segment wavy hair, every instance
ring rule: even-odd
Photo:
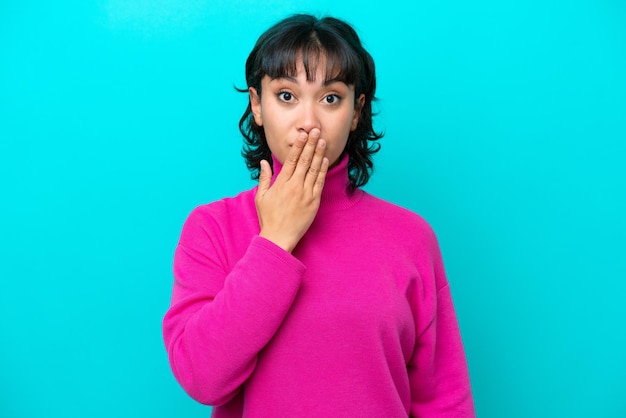
[[[355,85],[355,106],[359,105],[357,101],[360,95],[364,94],[364,103],[360,110],[359,120],[356,129],[350,132],[344,153],[348,153],[349,191],[367,184],[373,170],[372,156],[381,148],[376,141],[384,135],[373,130],[372,103],[375,99],[376,78],[374,61],[368,52],[364,49],[356,32],[349,24],[336,18],[326,17],[319,19],[311,15],[297,14],[280,21],[260,36],[247,59],[245,70],[248,89],[237,89],[246,93],[251,86],[261,95],[261,81],[266,75],[273,79],[285,77],[296,77],[298,59],[302,60],[308,82],[315,78],[317,64],[326,58],[325,79],[341,81],[348,85]],[[244,138],[243,155],[254,179],[258,179],[260,172],[260,161],[264,159],[272,164],[271,154],[263,128],[255,123],[250,103],[239,121],[239,128]]]

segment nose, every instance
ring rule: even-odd
[[[301,104],[300,112],[297,127],[299,131],[303,131],[308,133],[314,128],[321,129],[320,120],[314,103],[305,103],[307,102]]]

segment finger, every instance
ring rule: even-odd
[[[320,172],[324,157],[324,154],[326,150],[326,141],[323,139],[319,139],[317,143],[314,155],[309,168],[306,175],[305,180],[305,188],[308,190],[312,190],[318,176]]]
[[[257,194],[261,196],[270,188],[272,175],[272,171],[269,164],[266,160],[262,160],[260,163],[259,186],[258,184]]]
[[[314,196],[320,196],[324,186],[326,174],[327,174],[329,166],[329,162],[328,158],[324,157],[323,158],[319,173],[316,178],[313,189]]]
[[[308,139],[301,153],[294,173],[302,179],[304,179],[310,167],[317,147],[317,143],[320,138],[320,130],[316,128],[309,131]]]
[[[307,143],[308,136],[305,132],[301,132],[296,138],[283,164],[283,166],[277,178],[290,178],[296,168],[297,164],[301,154]]]

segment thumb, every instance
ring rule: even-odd
[[[272,175],[272,171],[269,164],[266,160],[261,160],[260,165],[259,184],[258,188],[258,192],[262,195],[270,188]]]

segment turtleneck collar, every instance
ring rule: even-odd
[[[349,158],[347,154],[343,154],[340,158],[340,161],[333,167],[327,173],[321,199],[320,207],[318,213],[329,211],[343,210],[352,206],[359,201],[363,193],[362,189],[356,189],[351,194],[348,190],[349,183],[348,170],[348,164]],[[272,183],[274,182],[278,174],[282,170],[282,165],[272,154],[273,166],[273,174]]]

